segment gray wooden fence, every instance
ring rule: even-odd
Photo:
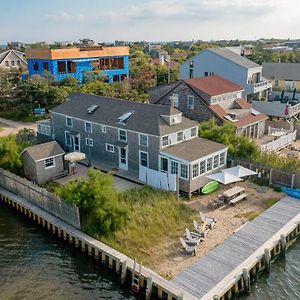
[[[80,216],[78,207],[66,203],[61,199],[48,191],[39,187],[31,182],[25,179],[7,171],[0,168],[0,186],[5,189],[11,192],[21,196],[31,203],[52,214],[63,221],[79,229],[80,229]]]
[[[232,166],[241,165],[243,166],[259,173],[260,177],[265,178],[269,180],[269,184],[281,185],[294,188],[300,188],[300,173],[296,173],[284,171],[267,167],[262,165],[257,164],[242,160],[233,160],[232,162]]]

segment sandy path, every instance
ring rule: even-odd
[[[182,253],[179,237],[182,233],[173,239],[166,241],[152,250],[150,263],[152,268],[166,278],[171,278],[176,274],[182,271],[209,251],[229,237],[238,228],[248,221],[246,215],[252,212],[260,212],[260,213],[266,209],[266,200],[272,198],[281,199],[285,195],[282,193],[275,192],[271,189],[264,193],[258,193],[257,190],[249,186],[248,182],[243,182],[238,185],[245,187],[247,193],[249,194],[247,199],[234,206],[225,206],[215,210],[208,210],[206,207],[207,203],[213,198],[213,195],[200,197],[186,204],[187,205],[192,208],[216,219],[217,222],[213,230],[209,232],[205,240],[198,247],[196,256],[192,256]],[[189,229],[193,230],[192,223]]]
[[[0,118],[0,128],[1,128],[0,132],[0,136],[7,136],[11,134],[16,134],[20,129],[27,128],[32,129],[36,131],[37,130],[37,126],[36,123],[30,123],[18,122],[9,120],[2,118]]]

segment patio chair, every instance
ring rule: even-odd
[[[197,246],[203,239],[200,234],[199,234],[195,232],[189,232],[191,231],[187,228],[186,227],[185,234],[185,242],[189,245],[195,245]]]
[[[200,212],[199,212],[201,220],[202,220],[205,225],[206,228],[213,229],[214,225],[215,225],[216,221],[215,219],[211,217],[205,216]]]
[[[196,257],[196,246],[192,246],[188,245],[184,239],[180,237],[181,244],[184,249],[187,253],[194,254]]]

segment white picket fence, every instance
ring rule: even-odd
[[[171,174],[154,170],[146,167],[140,166],[139,169],[139,180],[153,187],[169,191],[177,191],[177,183],[176,174]]]
[[[296,140],[296,135],[297,131],[295,129],[295,131],[280,138],[269,143],[261,145],[260,148],[263,151],[269,152],[276,151],[286,146]]]

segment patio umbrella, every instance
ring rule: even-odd
[[[257,172],[251,170],[240,165],[237,166],[223,170],[223,172],[227,173],[240,178],[243,177],[254,175],[258,174],[257,173]]]
[[[66,154],[64,158],[65,160],[69,161],[74,162],[78,161],[83,160],[87,157],[86,156],[84,153],[78,152],[73,152]]]
[[[242,181],[242,179],[238,177],[228,173],[222,171],[222,172],[217,173],[206,176],[208,178],[216,181],[225,185],[236,182],[241,181]]]

